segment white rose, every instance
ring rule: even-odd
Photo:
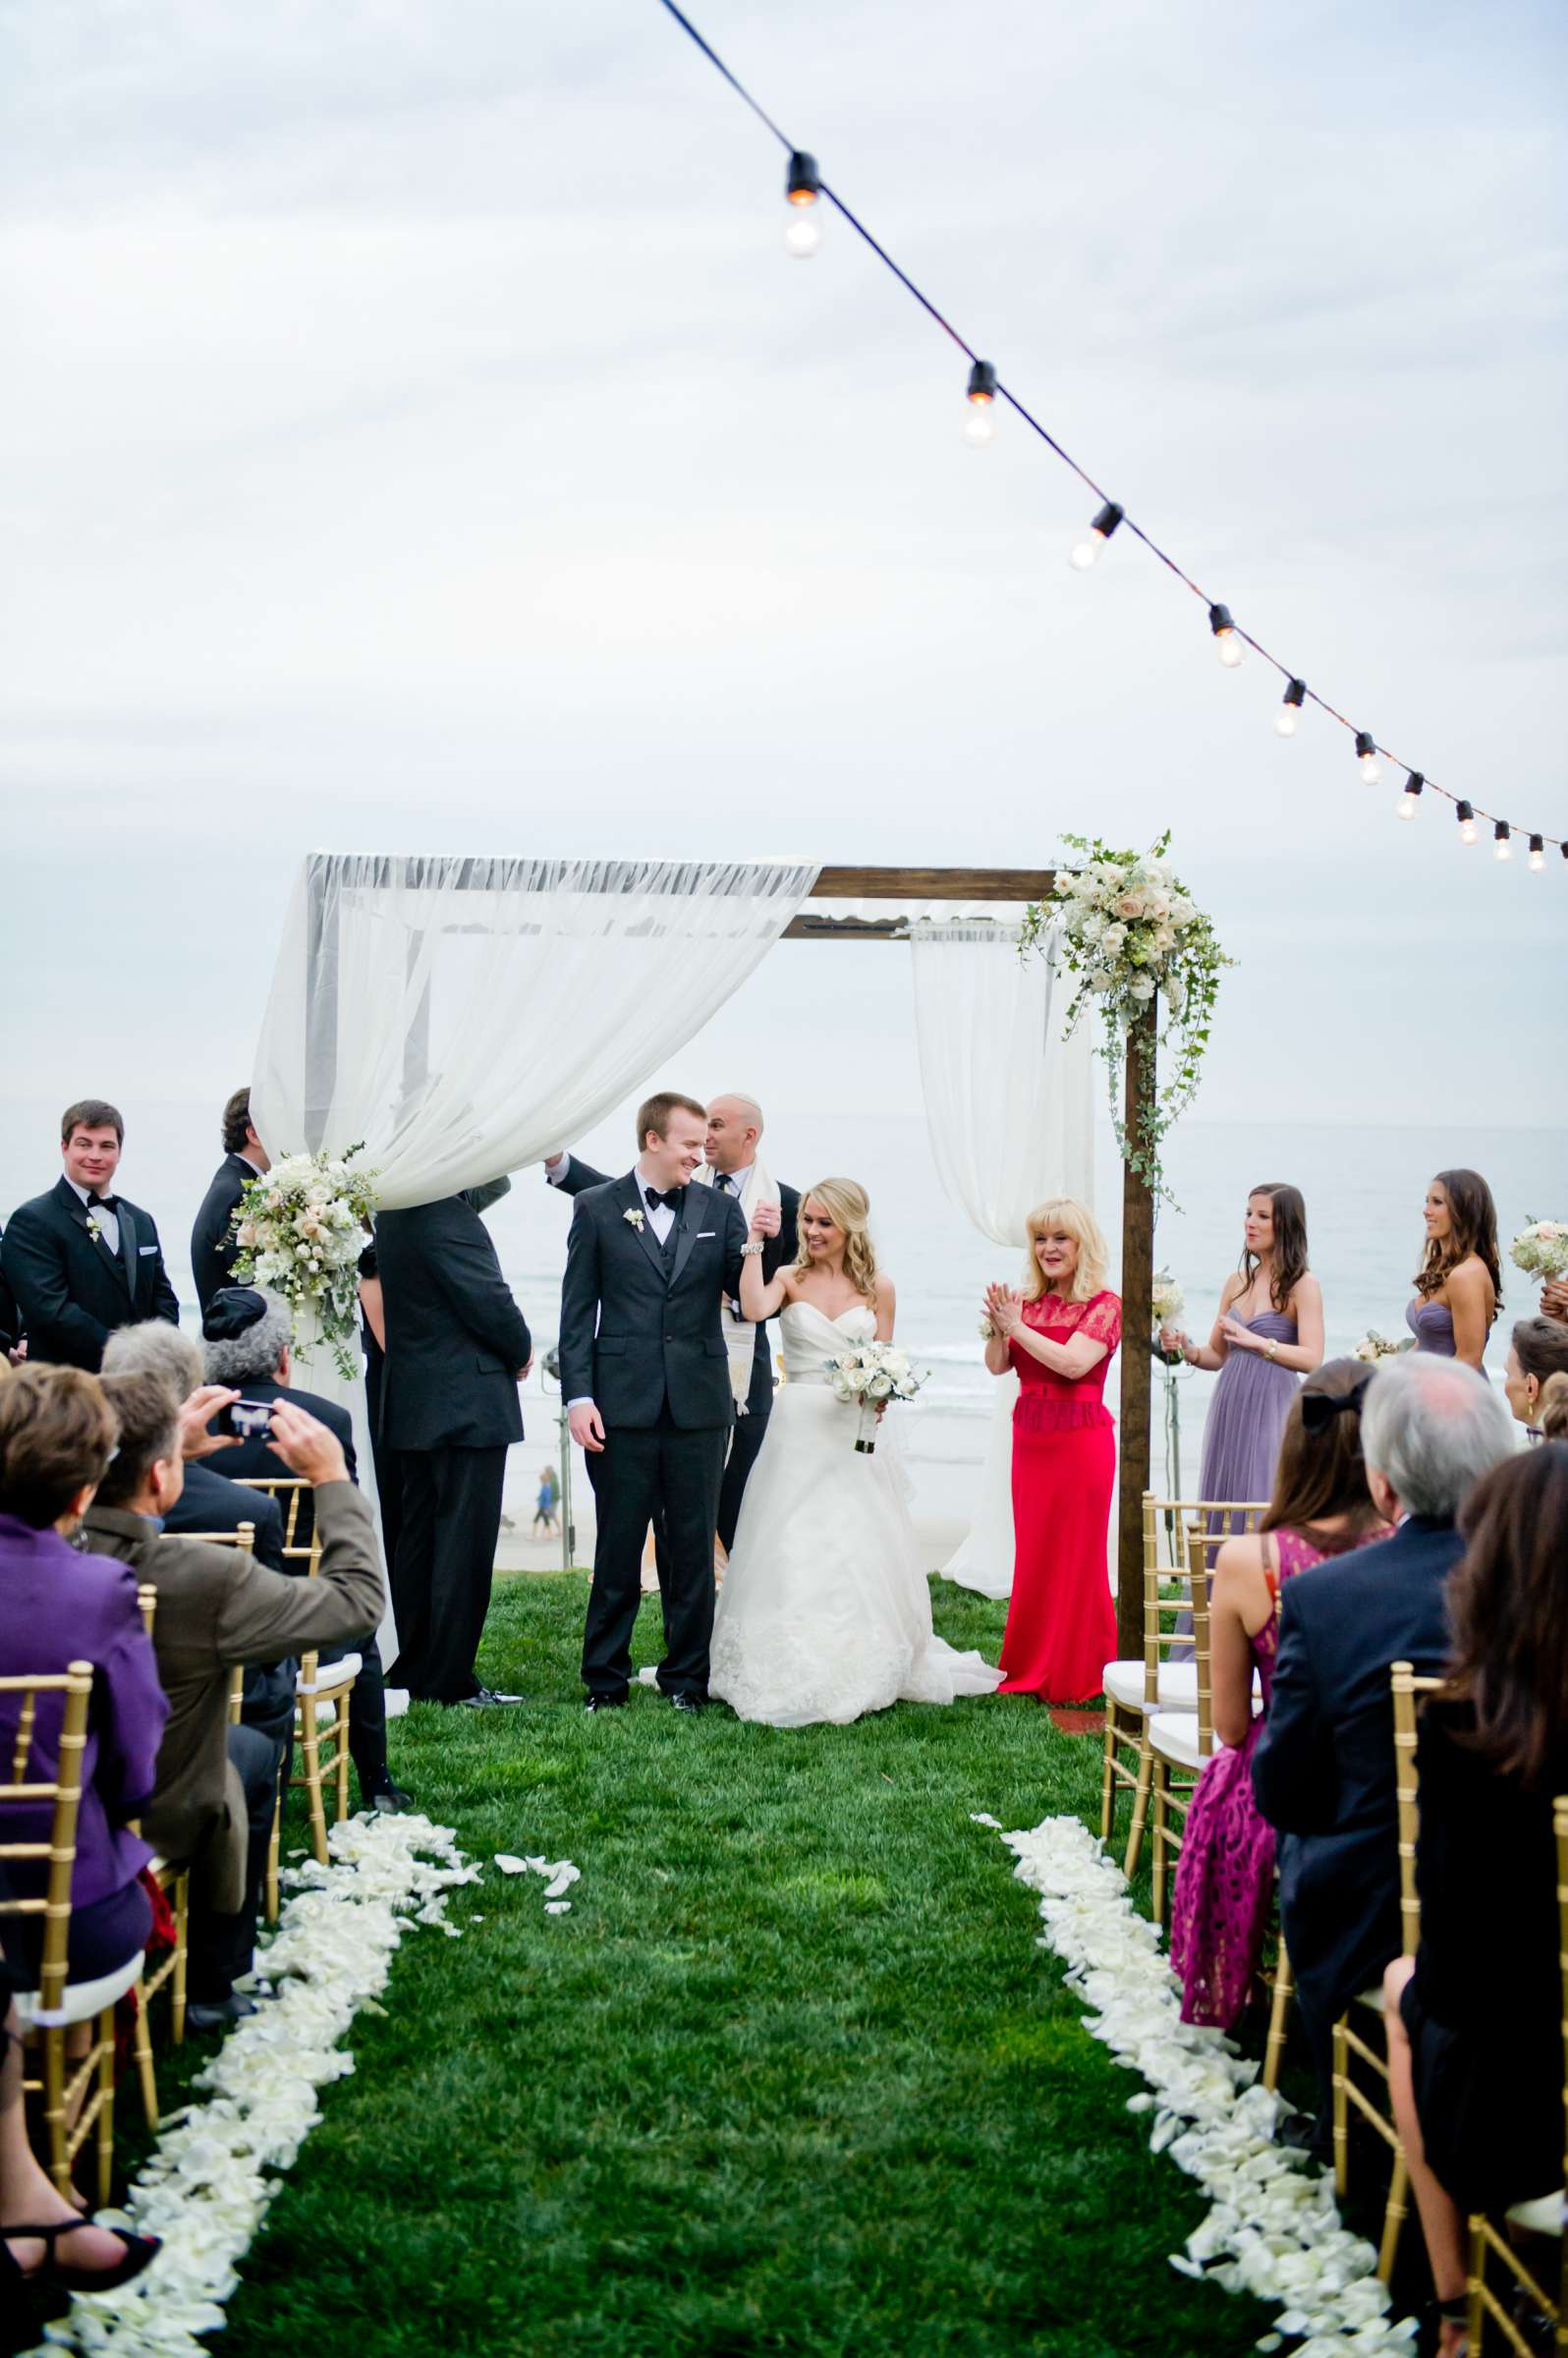
[[[1102,995],[1108,993],[1114,986],[1116,978],[1110,971],[1103,969],[1095,969],[1088,978],[1089,986],[1092,992]]]
[[[1142,1002],[1147,1002],[1154,995],[1155,983],[1152,978],[1146,973],[1139,973],[1132,978],[1129,987],[1132,995]]]
[[[1173,926],[1168,924],[1159,924],[1155,928],[1152,937],[1154,948],[1163,953],[1173,950],[1177,943],[1177,935]]]
[[[1171,897],[1169,908],[1170,919],[1179,927],[1191,923],[1198,914],[1196,906],[1190,899],[1178,894]]]
[[[1141,892],[1134,890],[1121,893],[1114,903],[1117,916],[1135,922],[1144,915],[1146,906],[1145,897]]]
[[[900,1349],[889,1348],[883,1353],[882,1365],[890,1373],[898,1376],[906,1376],[910,1370],[910,1362],[907,1354]]]
[[[1171,907],[1170,897],[1161,890],[1153,889],[1146,894],[1147,912],[1154,920],[1162,922],[1169,918]]]
[[[1093,943],[1100,940],[1106,928],[1106,919],[1099,911],[1094,910],[1086,917],[1078,929],[1079,938],[1085,942]]]
[[[1553,1221],[1546,1220],[1537,1223],[1533,1233],[1542,1242],[1556,1242],[1565,1234],[1562,1225]]]
[[[1101,885],[1111,892],[1119,890],[1124,882],[1126,871],[1122,867],[1110,862],[1102,862],[1097,864],[1092,871]]]
[[[1100,937],[1099,946],[1101,957],[1115,958],[1121,954],[1127,942],[1128,928],[1125,924],[1115,923],[1106,926]]]

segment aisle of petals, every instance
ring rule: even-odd
[[[1180,2021],[1180,1988],[1160,1948],[1157,1929],[1136,1911],[1121,1872],[1077,1818],[1049,1818],[1030,1831],[1002,1832],[994,1818],[976,1813],[976,1822],[994,1827],[1017,1858],[1017,1876],[1038,1893],[1046,1933],[1039,1942],[1066,1960],[1068,1985],[1092,2010],[1085,2024],[1122,2066],[1140,2072],[1148,2088],[1129,2100],[1130,2112],[1152,2111],[1151,2151],[1164,2151],[1204,2187],[1211,2208],[1170,2265],[1200,2280],[1286,2305],[1258,2347],[1272,2351],[1297,2336],[1294,2358],[1384,2358],[1409,2351],[1418,2330],[1416,2320],[1389,2321],[1389,2295],[1375,2275],[1376,2251],[1342,2225],[1330,2176],[1272,2139],[1284,2103],[1255,2083],[1259,2070],[1219,2032]]]
[[[114,2294],[75,2299],[68,2319],[47,2327],[36,2358],[62,2350],[116,2358],[208,2358],[196,2337],[222,2327],[241,2262],[308,2133],[320,2116],[317,2089],[354,2071],[353,2055],[338,2046],[357,2012],[384,1989],[402,1935],[420,1925],[462,1937],[444,1916],[449,1889],[479,1881],[479,1868],[465,1861],[451,1830],[413,1814],[355,1819],[331,1829],[329,1868],[308,1861],[287,1877],[293,1891],[261,1965],[278,1993],[233,2031],[196,2084],[208,2098],[169,2117],[122,2214],[103,2215],[165,2239],[165,2247],[147,2274]]]

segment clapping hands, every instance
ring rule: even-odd
[[[1008,1339],[1020,1330],[1022,1323],[1022,1298],[1019,1292],[994,1281],[986,1287],[983,1303],[983,1315],[998,1339]]]

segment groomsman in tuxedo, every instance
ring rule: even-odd
[[[708,1185],[739,1203],[749,1231],[754,1212],[761,1206],[764,1225],[776,1221],[760,1256],[764,1283],[796,1259],[800,1193],[788,1184],[774,1185],[758,1153],[765,1121],[758,1102],[745,1094],[729,1093],[712,1098],[705,1111],[704,1160],[694,1176],[694,1184]],[[734,1428],[721,1486],[716,1530],[726,1555],[732,1547],[746,1484],[766,1434],[774,1390],[770,1327],[762,1321],[753,1325],[741,1319],[738,1302],[727,1305],[724,1327],[739,1414]],[[571,1153],[563,1153],[545,1160],[546,1181],[571,1197],[606,1182],[606,1177]],[[658,1540],[661,1588],[666,1582],[667,1554],[661,1533]]]
[[[666,1656],[657,1672],[659,1688],[678,1710],[697,1712],[706,1703],[714,1599],[713,1543],[725,1446],[735,1414],[721,1317],[725,1301],[736,1297],[748,1243],[745,1219],[735,1201],[689,1183],[703,1154],[703,1107],[677,1093],[659,1092],[638,1113],[639,1158],[625,1178],[583,1192],[574,1207],[562,1297],[559,1361],[572,1436],[585,1451],[598,1508],[594,1572],[585,1630],[583,1675],[590,1711],[624,1706],[630,1683],[630,1642],[641,1600],[641,1556],[649,1521],[662,1526],[670,1554],[665,1599]]]
[[[250,1119],[250,1088],[236,1091],[225,1103],[221,1119],[224,1159],[215,1173],[196,1215],[191,1236],[191,1260],[197,1300],[203,1316],[214,1293],[232,1282],[233,1265],[240,1250],[233,1236],[233,1219],[246,1184],[270,1169],[269,1157]]]
[[[460,1194],[432,1204],[378,1213],[374,1235],[386,1343],[381,1398],[381,1438],[402,1464],[402,1519],[391,1582],[401,1655],[387,1681],[419,1698],[476,1708],[519,1703],[521,1696],[496,1694],[476,1681],[475,1660],[491,1594],[507,1448],[524,1435],[517,1387],[532,1366],[532,1346],[526,1320],[503,1277],[492,1240],[472,1201]]]
[[[52,1190],[19,1207],[8,1223],[0,1249],[4,1277],[26,1327],[33,1363],[69,1364],[96,1373],[110,1331],[154,1317],[178,1325],[180,1305],[165,1272],[156,1227],[150,1215],[111,1190],[125,1139],[122,1116],[110,1103],[88,1098],[70,1105],[61,1120],[62,1175]]]

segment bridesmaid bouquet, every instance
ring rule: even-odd
[[[1386,1337],[1374,1329],[1370,1329],[1353,1348],[1351,1356],[1362,1362],[1375,1363],[1383,1359],[1401,1355],[1414,1348],[1414,1338],[1394,1340]]]
[[[359,1258],[364,1249],[375,1204],[374,1172],[350,1168],[359,1146],[339,1157],[322,1152],[288,1156],[246,1184],[235,1217],[234,1234],[241,1251],[234,1267],[237,1281],[270,1288],[289,1302],[299,1336],[303,1313],[313,1312],[320,1336],[330,1344],[339,1373],[350,1380],[360,1373],[354,1344]]]
[[[1543,1282],[1557,1281],[1568,1275],[1568,1223],[1550,1220],[1532,1220],[1512,1241],[1509,1260],[1520,1269]]]
[[[860,1412],[855,1448],[860,1453],[874,1453],[878,1412],[889,1400],[914,1398],[925,1379],[914,1373],[907,1354],[888,1343],[870,1341],[846,1345],[824,1364],[835,1398],[858,1407]]]

